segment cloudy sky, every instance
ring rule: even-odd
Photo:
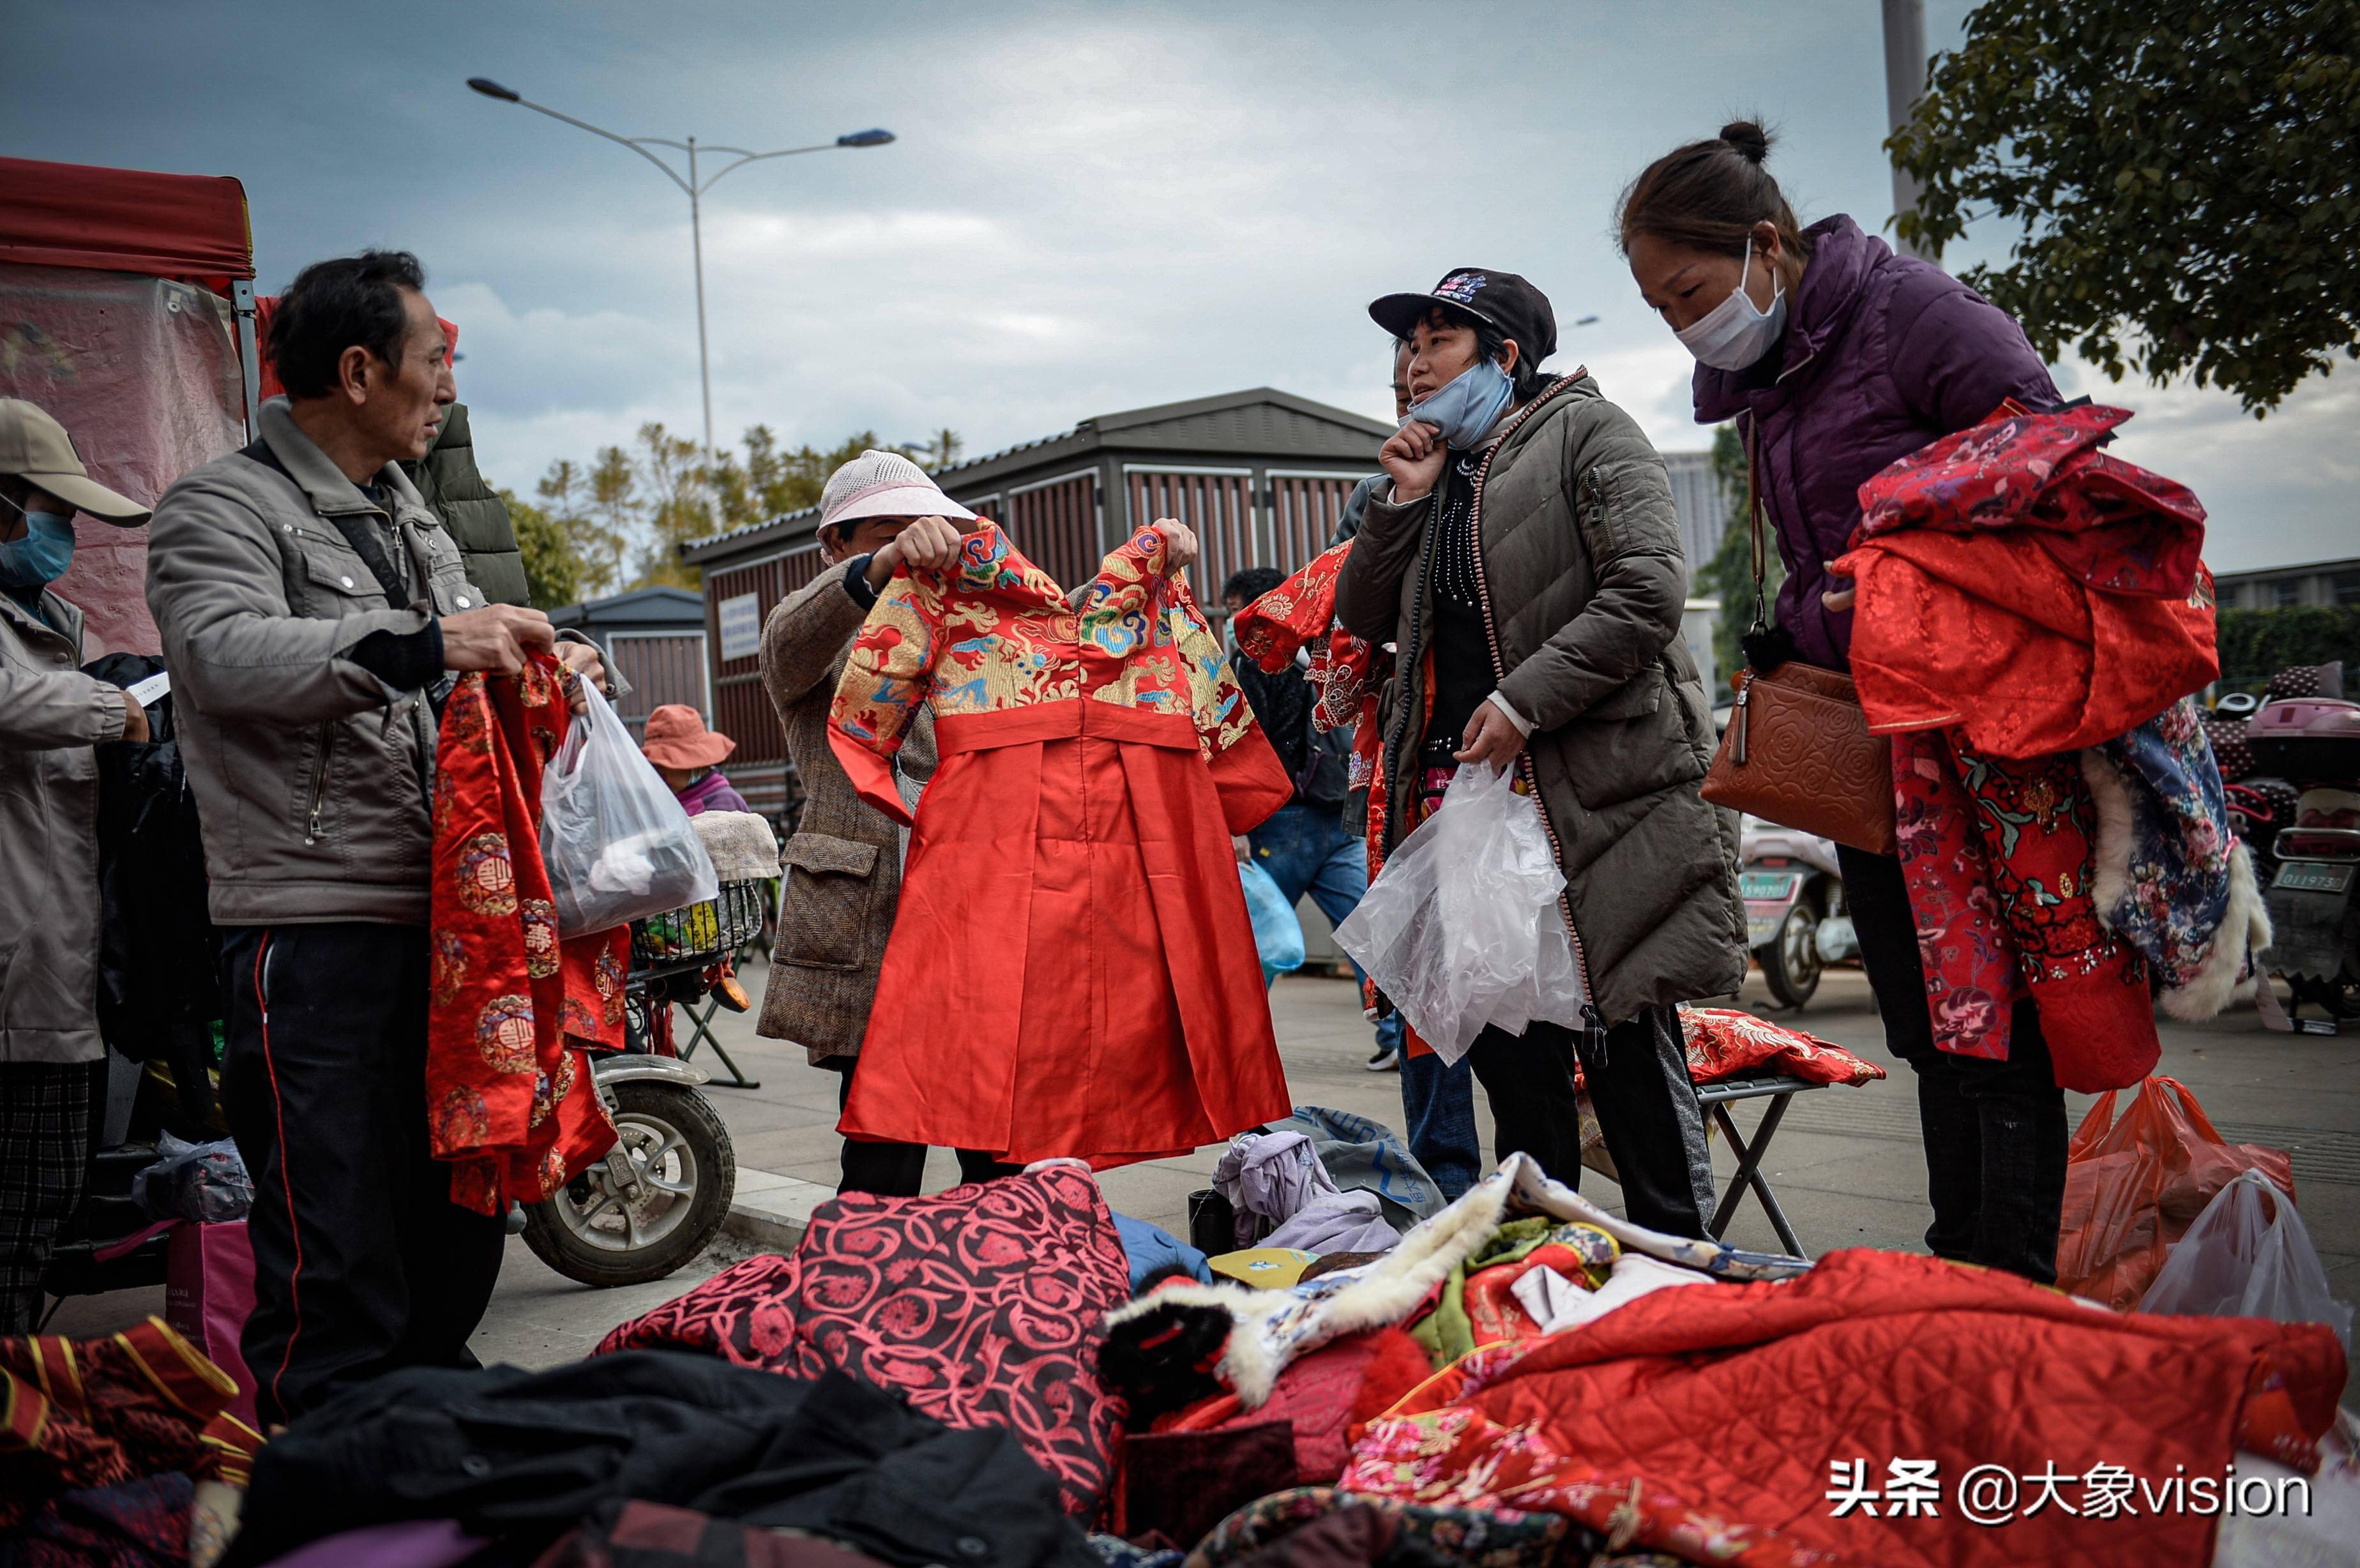
[[[1779,130],[1773,165],[1806,220],[1847,211],[1874,231],[1891,211],[1875,0],[1808,0],[1777,8],[1658,7],[1582,0],[1513,5],[1144,3],[558,4],[552,0],[415,0],[396,7],[197,0],[8,4],[11,80],[0,101],[0,149],[16,156],[238,176],[247,191],[265,292],[314,257],[373,245],[410,247],[428,263],[435,305],[462,327],[460,385],[492,480],[525,490],[555,457],[583,457],[654,419],[691,435],[700,427],[687,201],[625,148],[464,88],[478,73],[620,133],[779,148],[883,125],[898,144],[751,165],[708,195],[704,234],[717,434],[725,442],[751,422],[822,445],[865,427],[899,441],[951,426],[976,453],[1044,435],[1097,413],[1265,384],[1382,417],[1386,351],[1363,303],[1466,263],[1521,270],[1551,295],[1565,327],[1558,365],[1583,361],[1666,449],[1706,444],[1688,417],[1688,354],[1638,300],[1608,234],[1614,193],[1647,159],[1743,111]],[[2138,410],[2119,451],[2193,485],[2212,510],[2216,570],[2352,554],[2360,537],[2360,374],[2315,380],[2258,424],[2220,393],[2108,382],[2069,363],[2060,382]],[[1930,0],[1929,43],[1955,37],[1965,4]],[[1955,266],[2006,243],[1996,232],[1947,258]]]

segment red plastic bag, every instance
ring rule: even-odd
[[[2217,1194],[2245,1170],[2258,1171],[2292,1199],[2294,1192],[2289,1156],[2282,1150],[2226,1143],[2186,1087],[2168,1076],[2149,1076],[2120,1119],[2114,1119],[2115,1090],[2101,1095],[2071,1138],[2057,1268],[2059,1288],[2126,1311],[2136,1306],[2159,1272],[2169,1252]]]
[[[243,1328],[255,1305],[254,1265],[246,1220],[210,1224],[180,1223],[171,1235],[167,1258],[166,1321],[237,1383],[238,1394],[229,1411],[250,1426],[256,1422],[256,1380],[243,1359],[240,1344]]]

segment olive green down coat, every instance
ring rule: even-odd
[[[1737,891],[1738,827],[1733,814],[1706,803],[1698,793],[1717,741],[1710,703],[1680,631],[1688,580],[1666,465],[1636,424],[1584,375],[1560,379],[1517,413],[1479,477],[1475,504],[1482,583],[1499,693],[1534,726],[1523,758],[1568,885],[1565,900],[1599,1012],[1612,1026],[1651,1007],[1737,992],[1745,975],[1745,915]],[[1380,714],[1391,800],[1413,798],[1428,697],[1420,673],[1435,611],[1427,568],[1435,533],[1431,496],[1396,506],[1390,486],[1372,499],[1338,583],[1338,616],[1356,636],[1398,645],[1394,676],[1382,694]],[[1399,809],[1387,822],[1387,849],[1401,837]]]
[[[484,479],[475,462],[466,408],[454,402],[448,409],[434,442],[422,459],[400,465],[461,550],[467,579],[482,590],[487,602],[522,606],[530,604],[530,589],[513,523],[500,497]]]

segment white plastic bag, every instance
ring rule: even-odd
[[[2176,1244],[2137,1310],[2163,1314],[2256,1317],[2289,1323],[2322,1323],[2332,1328],[2349,1352],[2354,1308],[2332,1298],[2325,1272],[2292,1202],[2260,1172],[2248,1170],[2222,1189]]]
[[[713,865],[684,809],[633,742],[628,730],[595,690],[584,682],[588,708],[575,718],[542,779],[541,848],[563,937],[606,930],[641,918],[716,898],[719,883]]]
[[[1513,775],[1471,763],[1459,768],[1436,812],[1396,848],[1356,909],[1336,931],[1336,942],[1369,974],[1415,1029],[1447,1062],[1457,1062],[1487,1024],[1519,1035],[1536,1018],[1580,1028],[1584,996],[1558,899],[1564,886],[1535,801],[1514,791]]]

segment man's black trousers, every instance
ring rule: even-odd
[[[241,1340],[244,1356],[258,1385],[257,1411],[266,1424],[292,1419],[353,1384],[401,1366],[475,1367],[466,1343],[484,1314],[498,1273],[506,1235],[502,1217],[476,1214],[450,1202],[450,1169],[431,1158],[425,1086],[428,1021],[428,933],[422,927],[353,922],[225,929],[226,1021],[222,1103],[256,1192],[248,1225],[256,1268],[256,1305]]]

